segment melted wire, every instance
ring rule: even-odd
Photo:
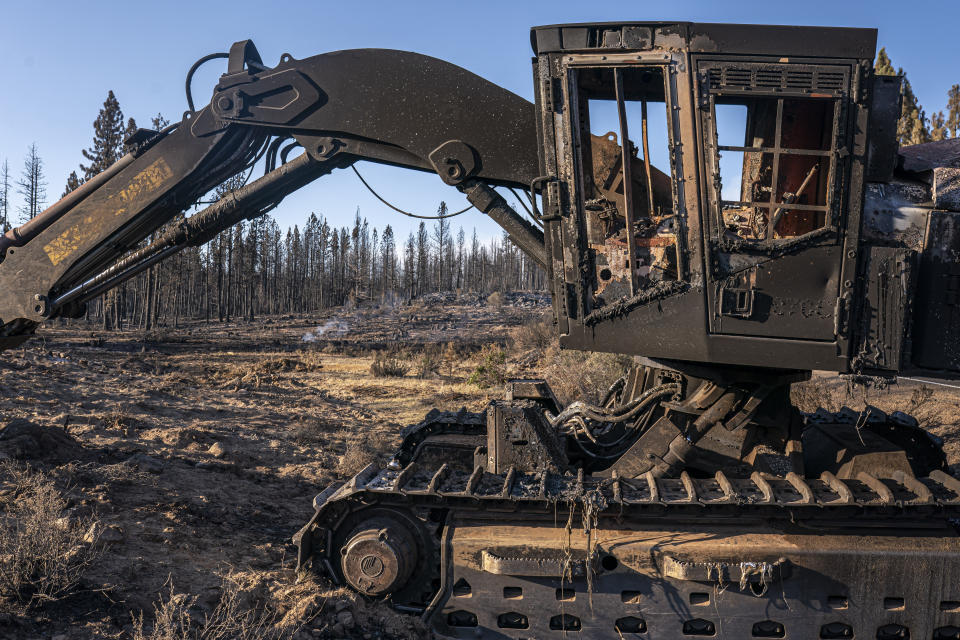
[[[430,216],[420,215],[408,212],[398,208],[387,201],[376,192],[367,182],[358,171],[355,166],[351,165],[351,168],[367,189],[381,202],[393,210],[409,217],[420,219],[443,219],[456,216],[466,212],[473,208],[472,204],[465,208],[455,212],[442,215]]]

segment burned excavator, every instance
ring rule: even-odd
[[[637,365],[596,405],[559,403],[542,380],[515,380],[482,412],[433,412],[406,432],[392,461],[324,489],[314,500],[315,514],[295,536],[300,566],[427,620],[439,638],[857,638],[960,639],[960,481],[948,474],[941,443],[908,415],[874,410],[802,413],[790,403],[790,387],[819,369],[874,383],[901,375],[960,378],[960,262],[960,144],[953,140],[899,149],[900,78],[874,75],[875,30],[632,22],[546,26],[532,29],[534,104],[449,63],[412,53],[382,50],[340,51],[266,66],[250,41],[235,43],[210,103],[160,132],[137,131],[121,161],[0,241],[0,346],[16,347],[47,319],[80,315],[85,302],[188,245],[200,245],[231,224],[265,213],[290,192],[333,170],[366,160],[435,173],[501,226],[549,274],[556,327],[562,347],[634,355]],[[188,218],[177,217],[217,185],[263,159],[267,173]],[[520,214],[495,189],[507,187],[527,192]]]

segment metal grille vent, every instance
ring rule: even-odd
[[[846,71],[834,68],[814,67],[792,68],[786,65],[732,65],[728,66],[712,66],[706,69],[706,77],[711,90],[732,89],[780,89],[790,91],[841,93],[846,89],[847,77]]]
[[[708,71],[710,87],[712,89],[719,89],[723,85],[722,70],[718,68],[712,68]]]
[[[727,68],[725,71],[724,84],[728,86],[733,86],[748,87],[752,85],[752,74],[750,69]]]
[[[756,71],[756,85],[762,87],[782,87],[783,81],[783,69],[760,69]]]
[[[792,70],[787,72],[786,77],[786,87],[790,89],[810,89],[813,84],[813,72],[807,71]]]
[[[843,72],[832,72],[820,71],[818,74],[817,88],[822,89],[839,90],[843,87],[845,78]]]

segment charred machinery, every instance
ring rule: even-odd
[[[900,79],[874,75],[875,30],[675,23],[609,23],[537,27],[531,33],[535,105],[449,63],[411,53],[381,50],[342,51],[265,66],[250,41],[235,43],[210,103],[162,132],[138,131],[122,161],[0,241],[0,346],[17,346],[46,319],[81,314],[84,302],[186,246],[203,243],[228,226],[271,209],[288,193],[331,171],[365,159],[434,173],[494,220],[548,273],[559,340],[567,348],[630,354],[638,363],[597,405],[560,405],[541,380],[516,380],[483,413],[435,411],[408,430],[391,464],[326,488],[315,498],[315,516],[296,534],[300,563],[364,594],[427,618],[439,636],[457,638],[636,637],[960,639],[960,481],[948,474],[940,442],[907,415],[876,410],[802,413],[790,403],[789,387],[819,370],[880,381],[903,375],[960,378],[960,338],[954,321],[960,301],[960,145],[954,140],[899,149]],[[142,243],[206,192],[263,158],[267,174]],[[524,189],[531,204],[526,216],[509,207],[495,188]]]

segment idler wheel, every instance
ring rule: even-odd
[[[381,596],[395,592],[406,584],[418,560],[417,546],[412,535],[406,526],[390,518],[377,518],[365,523],[355,530],[341,548],[341,567],[344,577],[351,587],[368,596]]]

